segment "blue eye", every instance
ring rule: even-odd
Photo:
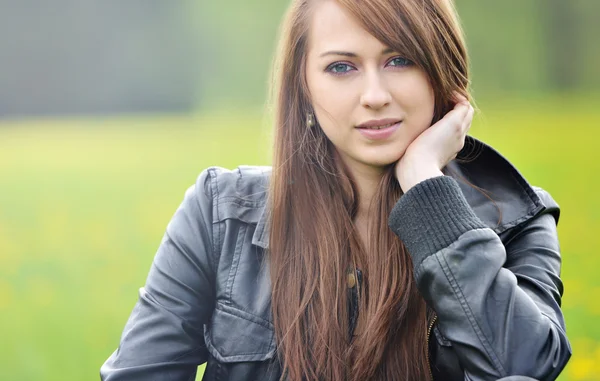
[[[405,58],[401,57],[396,57],[389,61],[389,66],[393,66],[400,67],[405,66],[409,66],[413,63],[411,61]]]
[[[335,63],[327,67],[326,71],[330,72],[333,74],[343,74],[348,72],[352,70],[352,68],[350,65],[343,63]]]

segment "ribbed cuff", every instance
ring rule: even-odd
[[[413,187],[401,197],[392,210],[388,222],[389,226],[403,242],[411,255],[416,269],[426,257],[448,246],[455,241],[464,233],[473,229],[487,227],[475,214],[462,193],[456,180],[448,176],[439,176],[422,181]]]

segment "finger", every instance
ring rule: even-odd
[[[471,105],[467,102],[458,102],[454,107],[448,114],[449,117],[457,117],[459,118],[458,122],[461,124],[466,116],[467,116],[470,106]]]
[[[450,111],[446,113],[438,123],[450,123],[455,125],[457,129],[462,129],[463,124],[465,117],[466,117],[470,107],[470,103],[463,103],[461,102],[456,104]]]
[[[467,113],[464,120],[463,125],[463,130],[465,133],[470,129],[474,115],[474,108],[473,106],[469,104]]]

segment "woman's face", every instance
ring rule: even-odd
[[[400,159],[411,142],[422,132],[430,126],[434,111],[434,94],[425,72],[403,58],[401,53],[392,51],[361,27],[359,23],[334,1],[323,1],[315,4],[309,32],[306,72],[309,91],[316,118],[323,131],[337,149],[346,164],[355,169],[369,167],[382,167]],[[393,127],[379,130],[356,128],[367,121],[377,125],[396,123]]]

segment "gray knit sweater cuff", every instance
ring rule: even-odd
[[[484,223],[476,216],[462,193],[456,180],[448,176],[438,176],[421,182],[413,187],[401,197],[394,207],[389,217],[389,226],[405,245],[412,258],[416,270],[423,260],[428,256],[448,246],[458,239],[458,237],[469,230],[487,227]]]

